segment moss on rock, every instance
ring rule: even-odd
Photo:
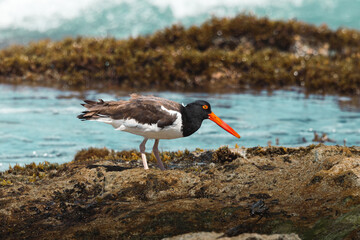
[[[360,31],[345,29],[331,30],[325,26],[318,27],[295,21],[277,21],[246,15],[240,15],[233,18],[214,18],[199,26],[193,26],[187,29],[180,25],[175,25],[148,36],[142,36],[125,40],[89,38],[69,38],[56,42],[45,40],[23,46],[13,46],[0,51],[2,62],[0,66],[0,82],[19,84],[43,85],[62,88],[83,89],[95,88],[106,89],[118,88],[124,90],[135,90],[235,91],[253,88],[269,89],[293,86],[303,87],[309,92],[353,94],[360,94]]]

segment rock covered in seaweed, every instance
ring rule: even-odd
[[[360,94],[360,54],[360,31],[345,29],[333,31],[324,26],[319,27],[295,21],[277,21],[245,15],[240,15],[233,18],[214,18],[199,26],[193,26],[187,29],[178,24],[144,37],[131,38],[126,40],[85,38],[67,39],[57,42],[46,40],[24,46],[14,46],[0,51],[2,62],[0,66],[0,82],[23,84],[44,85],[54,87],[84,89],[90,88],[105,89],[139,90],[230,91],[242,90],[251,88],[270,89],[296,86],[305,88],[309,92],[353,94]]]
[[[208,151],[165,153],[172,157],[166,162],[171,169],[164,172],[155,168],[145,171],[138,160],[132,159],[132,154],[119,153],[105,149],[89,149],[89,156],[84,149],[81,154],[82,158],[44,171],[44,176],[33,181],[21,175],[28,176],[29,172],[21,169],[1,173],[0,180],[11,182],[0,187],[0,234],[5,239],[34,238],[99,239],[119,238],[124,239],[156,239],[200,231],[225,233],[234,236],[249,232],[255,232],[263,234],[284,233],[296,233],[303,239],[319,239],[325,236],[333,236],[329,239],[340,239],[358,234],[360,230],[358,227],[360,207],[359,183],[360,169],[358,162],[360,151],[358,147],[348,147],[313,145],[306,147],[294,148],[274,147],[241,149],[241,148],[230,149],[221,148],[216,151]],[[256,207],[261,199],[263,207]],[[224,162],[220,159],[233,159]]]

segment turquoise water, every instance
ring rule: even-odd
[[[153,33],[155,31],[175,23],[181,23],[186,26],[200,24],[212,16],[234,16],[240,13],[253,13],[259,16],[267,16],[272,19],[296,19],[318,25],[325,23],[333,29],[345,27],[360,29],[360,0],[281,0],[277,1],[269,0],[181,0],[177,1],[171,0],[82,0],[75,1],[67,0],[54,0],[50,1],[36,0],[0,0],[0,48],[15,43],[23,44],[45,38],[61,39],[67,36],[85,36],[127,38],[127,37]]]
[[[242,137],[238,139],[229,134],[210,121],[204,121],[199,131],[187,138],[160,141],[160,150],[179,150],[200,148],[213,149],[225,145],[232,147],[236,144],[248,147],[261,145],[266,146],[270,140],[274,146],[277,137],[281,146],[298,146],[311,144],[315,130],[319,133],[325,132],[336,143],[326,143],[342,145],[345,138],[348,145],[360,145],[360,110],[352,104],[352,99],[346,97],[328,96],[324,97],[315,95],[307,97],[303,94],[296,91],[276,91],[270,94],[265,91],[256,94],[249,93],[233,94],[173,93],[169,92],[154,93],[155,95],[186,104],[197,99],[203,99],[209,101],[212,105],[212,110],[238,132]],[[137,149],[142,137],[123,132],[116,131],[109,125],[97,122],[83,122],[75,117],[84,109],[80,104],[84,98],[95,100],[101,98],[105,100],[120,99],[127,99],[126,93],[119,95],[98,93],[93,91],[82,93],[43,88],[15,87],[0,84],[0,170],[7,169],[9,165],[46,161],[62,163],[72,160],[75,153],[81,149],[91,147],[105,147],[117,150]],[[151,150],[152,144],[151,140],[147,145],[147,150]]]

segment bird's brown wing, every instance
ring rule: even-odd
[[[104,117],[109,117],[116,120],[119,119],[133,119],[142,124],[152,124],[157,123],[159,127],[163,127],[171,125],[176,119],[176,114],[170,113],[164,109],[181,112],[182,105],[176,102],[162,98],[153,96],[143,96],[135,94],[131,94],[131,99],[127,101],[119,100],[121,101],[104,101],[100,99],[98,102],[87,100],[85,100],[83,106],[88,109],[78,116],[78,118],[86,120],[95,120]]]

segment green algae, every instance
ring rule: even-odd
[[[69,38],[56,42],[44,40],[24,46],[13,46],[0,51],[0,82],[19,84],[43,85],[62,88],[83,89],[95,88],[133,90],[219,91],[233,91],[251,88],[268,89],[296,86],[303,87],[309,92],[353,94],[360,94],[360,31],[345,29],[331,30],[325,26],[318,27],[295,21],[275,21],[248,15],[240,15],[233,18],[214,18],[199,26],[193,26],[187,29],[180,25],[175,25],[150,35],[124,40],[79,37],[75,39]]]
[[[0,185],[3,186],[12,185],[13,184],[11,180],[7,180],[0,178]]]
[[[91,147],[87,149],[83,149],[77,152],[75,156],[73,161],[76,162],[88,161],[93,160],[102,159],[110,155],[111,153],[111,151],[105,148],[95,148]]]
[[[239,157],[239,154],[233,153],[226,145],[225,147],[221,147],[217,150],[213,152],[215,153],[212,155],[212,160],[213,162],[226,163],[232,162],[234,160]]]
[[[340,216],[335,219],[325,218],[320,220],[313,226],[311,230],[308,231],[303,234],[304,239],[323,239],[330,240],[343,239],[360,226],[360,208],[355,208],[349,212]]]
[[[29,164],[25,164],[24,166],[17,164],[13,166],[9,166],[8,170],[0,173],[0,176],[4,176],[0,180],[2,181],[0,184],[4,186],[5,185],[10,185],[14,182],[26,182],[33,183],[46,177],[53,177],[53,171],[57,171],[63,169],[64,165],[60,165],[56,163],[51,163],[46,161],[38,163],[33,162]]]
[[[98,161],[138,161],[141,157],[141,153],[135,150],[130,150],[116,151],[105,148],[97,148],[90,147],[90,148],[81,150],[76,153],[72,162],[61,164],[55,163],[51,163],[47,161],[38,163],[33,162],[23,166],[16,164],[13,166],[10,165],[8,170],[0,173],[0,186],[8,186],[13,185],[14,182],[24,182],[33,183],[39,180],[56,176],[59,172],[66,171],[70,171],[71,166],[83,163],[86,164],[91,164]],[[188,150],[183,151],[180,150],[171,152],[167,151],[159,153],[163,163],[168,163],[175,160],[180,162],[184,159],[191,159],[192,155]],[[149,162],[157,163],[155,156],[152,153],[145,153]]]
[[[90,148],[81,150],[77,152],[74,158],[73,162],[85,162],[101,160],[115,160],[132,161],[136,161],[141,159],[141,152],[134,150],[128,150],[118,151],[110,150],[106,148],[97,148],[90,147]],[[179,150],[171,152],[168,151],[160,152],[160,156],[163,162],[167,163],[176,159],[181,159],[190,157],[190,152],[187,150],[183,151]],[[151,162],[157,162],[156,157],[151,153],[146,153],[147,160]]]
[[[279,220],[266,221],[263,227],[264,233],[297,233],[302,239],[306,240],[317,239],[331,240],[354,239],[358,238],[348,238],[354,230],[357,230],[360,224],[360,209],[358,205],[348,212],[337,217],[324,216],[309,227],[301,226],[289,220]]]

